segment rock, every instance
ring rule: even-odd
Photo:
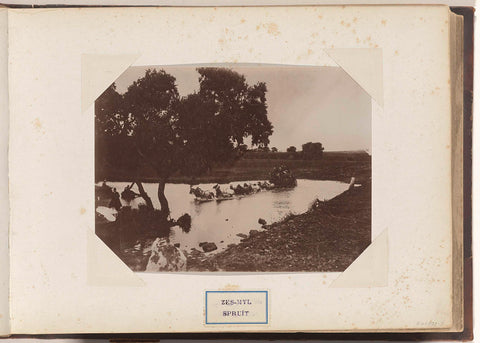
[[[208,243],[206,242],[200,242],[199,245],[201,247],[206,244]]]
[[[215,243],[211,242],[212,243],[206,243],[201,246],[204,252],[210,252],[218,249],[217,248],[217,247]]]
[[[243,238],[247,238],[248,236],[247,235],[242,233],[238,233],[237,236]]]
[[[113,208],[111,208],[103,206],[100,206],[96,208],[96,214],[101,216],[105,220],[109,222],[113,222],[116,221],[118,213],[118,211]]]
[[[176,243],[173,245],[177,248],[181,247],[180,246],[180,243]]]
[[[191,224],[192,220],[190,215],[186,213],[185,213],[177,219],[176,223],[183,231],[187,233],[189,232],[191,228]]]
[[[258,221],[258,223],[262,225],[266,225],[267,223],[265,219],[259,218]]]
[[[167,242],[167,239],[163,238],[156,238],[154,242],[152,243],[151,252],[146,268],[146,271],[154,272],[167,271],[186,271],[186,267],[187,259],[185,255],[176,247],[174,245]]]
[[[257,230],[250,230],[249,235],[252,237],[258,234],[260,232]]]
[[[314,210],[319,208],[325,203],[323,202],[318,199],[316,199],[310,207],[310,210]],[[291,220],[288,221],[291,222]]]
[[[223,239],[221,242],[220,240],[220,243],[224,243]]]
[[[191,251],[189,252],[189,256],[200,256],[205,254],[201,251],[195,248],[191,248]]]

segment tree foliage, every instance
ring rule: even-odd
[[[324,149],[323,144],[319,142],[311,143],[313,142],[309,142],[302,145],[302,150],[303,158],[306,159],[318,159],[322,158]]]
[[[295,153],[297,149],[296,148],[295,146],[291,146],[287,148],[287,152],[291,153]]]
[[[175,78],[162,70],[148,69],[145,75],[129,86],[126,94],[120,95],[113,83],[95,102],[96,162],[105,165],[110,170],[118,169],[128,171],[135,179],[139,178],[142,167],[147,165],[157,173],[159,185],[158,194],[162,211],[168,215],[168,202],[164,194],[165,184],[170,176],[176,172],[196,176],[206,171],[216,163],[222,163],[237,156],[238,152],[245,150],[244,139],[251,137],[252,145],[267,147],[273,127],[267,116],[266,84],[261,82],[250,86],[243,75],[229,69],[219,68],[199,68],[199,92],[183,97],[179,96]],[[142,195],[146,196],[141,183],[136,180],[137,184]]]
[[[269,137],[273,132],[273,127],[267,116],[266,94],[267,90],[265,83],[260,82],[252,86],[248,85],[244,76],[232,70],[223,68],[198,68],[200,88],[199,94],[203,100],[207,102],[212,101],[215,105],[215,115],[216,119],[213,124],[217,132],[216,136],[221,146],[237,146],[244,143],[244,139],[250,136],[252,140],[252,145],[267,146],[269,142]]]

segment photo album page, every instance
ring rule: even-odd
[[[462,20],[446,6],[342,6],[74,8],[2,9],[3,34],[8,29],[8,60],[9,157],[10,227],[7,261],[9,265],[7,314],[0,319],[7,334],[233,332],[452,332],[463,330],[460,253],[453,248],[462,238],[452,206],[455,140],[451,129],[463,109],[453,101],[463,79],[451,68],[462,63],[460,47],[451,45],[452,27],[461,31]]]

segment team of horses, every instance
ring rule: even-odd
[[[216,184],[212,188],[208,189],[203,189],[198,186],[190,186],[190,194],[193,194],[197,200],[203,201],[216,200],[223,200],[232,198],[242,196],[253,194],[259,192],[263,190],[269,190],[275,188],[274,184],[268,181],[258,181],[258,182],[238,184],[234,185],[233,184],[225,185]]]

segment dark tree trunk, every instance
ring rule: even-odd
[[[165,189],[166,179],[162,179],[159,181],[158,188],[158,198],[160,203],[161,209],[161,211],[165,218],[167,218],[168,217],[170,213],[168,201],[165,195]]]
[[[151,199],[145,191],[141,182],[134,182],[136,183],[139,190],[139,192],[140,196],[144,199],[148,208],[152,210],[154,209],[153,204]]]

